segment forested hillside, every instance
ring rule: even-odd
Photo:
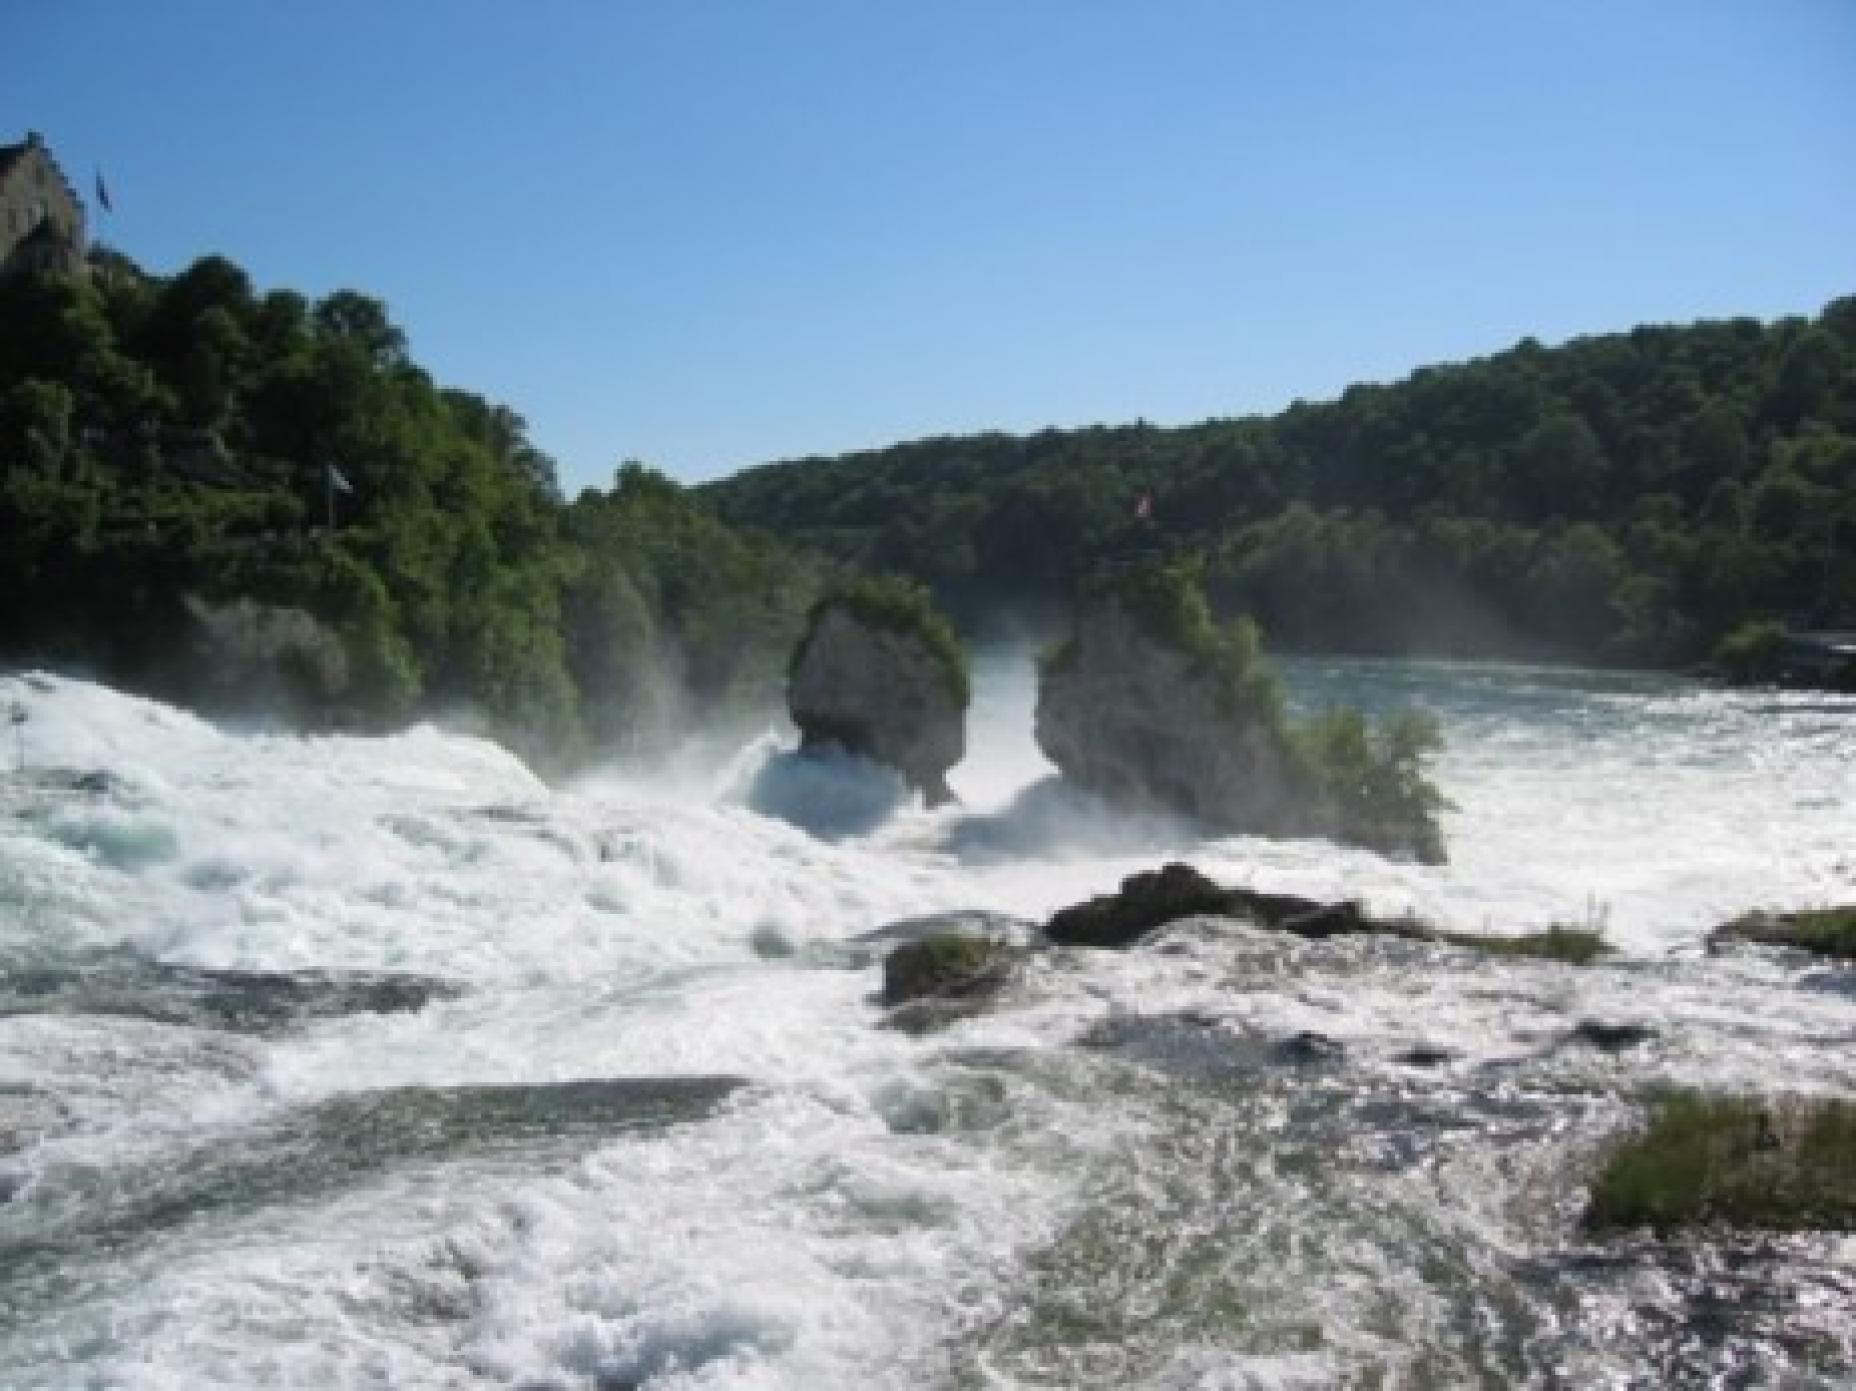
[[[1527,655],[1652,664],[1689,663],[1750,618],[1819,625],[1856,619],[1856,298],[1840,298],[1814,317],[1644,327],[1547,348],[1529,340],[1485,360],[1422,369],[1395,385],[1353,387],[1332,403],[1297,403],[1278,415],[1159,430],[1145,425],[929,439],[870,453],[767,465],[703,489],[728,520],[761,526],[860,566],[898,571],[923,579],[969,625],[1004,607],[1036,611],[1067,599],[1079,577],[1105,560],[1156,551],[1201,551],[1211,598],[1222,612],[1250,612],[1277,646],[1338,651]]]
[[[312,302],[286,289],[260,293],[236,264],[211,256],[168,280],[147,276],[121,257],[101,253],[89,278],[37,274],[0,280],[0,660],[80,668],[131,686],[189,699],[199,694],[202,658],[187,601],[249,599],[304,610],[332,630],[345,654],[339,691],[318,688],[293,714],[372,728],[423,710],[474,710],[529,756],[559,767],[605,745],[638,743],[676,711],[711,716],[756,696],[773,697],[819,575],[777,544],[731,530],[676,485],[635,465],[621,470],[613,489],[562,502],[551,462],[528,441],[520,415],[468,392],[440,387],[415,362],[381,302],[347,291]]]

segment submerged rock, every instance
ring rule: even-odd
[[[108,1016],[246,1034],[271,1035],[318,1020],[349,1015],[417,1012],[436,1000],[455,998],[464,992],[460,983],[411,974],[370,972],[206,970],[121,953],[109,953],[80,965],[15,970],[0,976],[0,1018],[21,1015]]]
[[[1394,1055],[1393,1061],[1406,1066],[1421,1068],[1433,1068],[1443,1066],[1453,1061],[1457,1055],[1454,1050],[1440,1045],[1419,1044]]]
[[[831,745],[894,768],[934,806],[954,799],[945,775],[965,754],[964,718],[969,696],[963,658],[951,630],[929,604],[924,591],[902,583],[866,581],[820,602],[795,653],[788,688],[788,709],[807,749]]]
[[[1607,1052],[1620,1052],[1658,1037],[1658,1031],[1651,1026],[1634,1023],[1610,1023],[1594,1020],[1584,1020],[1576,1026],[1570,1036],[1572,1042],[1588,1045]]]

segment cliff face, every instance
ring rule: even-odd
[[[795,659],[788,690],[789,711],[802,736],[804,748],[832,744],[896,769],[934,805],[953,799],[945,773],[964,756],[964,694],[949,681],[942,656],[918,634],[875,621],[847,605],[832,604],[821,611]]]
[[[1124,605],[1111,597],[1089,603],[1079,614],[1073,639],[1041,672],[1035,726],[1037,745],[1068,779],[1115,800],[1182,813],[1231,831],[1295,833],[1304,822],[1290,761],[1279,731],[1264,717],[1243,710],[1216,668],[1149,631]]]

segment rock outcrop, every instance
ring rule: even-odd
[[[1149,933],[1176,920],[1201,915],[1242,917],[1304,937],[1316,938],[1384,928],[1368,918],[1351,901],[1329,904],[1303,898],[1221,886],[1183,862],[1171,862],[1156,870],[1137,873],[1124,879],[1117,893],[1098,896],[1060,910],[1046,923],[1045,934],[1050,941],[1064,945],[1112,948],[1128,947]]]
[[[930,607],[923,592],[900,583],[865,583],[821,601],[794,656],[788,690],[789,711],[806,747],[835,746],[894,768],[934,806],[953,799],[945,774],[964,756],[968,692],[964,666],[950,629]]]
[[[1374,724],[1354,711],[1337,710],[1300,725],[1288,719],[1278,682],[1261,654],[1259,633],[1246,619],[1221,625],[1210,613],[1192,564],[1138,565],[1097,577],[1084,591],[1071,637],[1040,663],[1035,735],[1039,746],[1068,781],[1126,805],[1183,813],[1222,831],[1279,836],[1320,836],[1427,863],[1441,863],[1445,854],[1435,812],[1445,804],[1424,770],[1439,735],[1427,717],[1407,711]]]
[[[1232,691],[1232,672],[1219,665],[1213,652],[1197,650],[1127,594],[1111,587],[1084,598],[1071,639],[1042,665],[1034,730],[1039,747],[1069,781],[1119,802],[1187,814],[1225,830],[1296,834],[1306,821],[1286,742],[1265,710],[1245,708],[1241,693]]]
[[[1170,862],[1157,869],[1127,876],[1114,894],[1100,895],[1057,911],[1044,925],[1044,939],[1056,945],[1124,949],[1172,922],[1196,916],[1232,917],[1312,941],[1359,935],[1379,936],[1471,951],[1490,957],[1536,959],[1574,965],[1588,965],[1612,949],[1599,932],[1559,927],[1531,933],[1497,935],[1446,930],[1409,916],[1379,917],[1354,900],[1323,901],[1218,884],[1184,862]]]

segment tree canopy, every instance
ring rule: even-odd
[[[0,528],[0,658],[83,667],[124,683],[184,698],[196,693],[187,657],[188,598],[246,598],[303,609],[334,629],[347,651],[348,687],[314,717],[372,727],[421,710],[478,710],[500,736],[549,767],[610,745],[634,745],[679,712],[701,714],[776,695],[785,656],[822,579],[816,567],[778,544],[725,525],[687,491],[635,464],[620,469],[612,487],[562,502],[552,461],[532,444],[520,414],[467,391],[435,385],[379,301],[347,289],[313,302],[287,289],[260,293],[230,260],[208,256],[169,279],[145,275],[120,254],[100,254],[89,278],[39,274],[0,279]]]
[[[1833,301],[1815,317],[1648,326],[1546,348],[1530,340],[1483,360],[1420,369],[1398,384],[1352,387],[1331,403],[1296,403],[1280,414],[1164,429],[1141,425],[925,439],[861,454],[771,464],[701,488],[728,520],[767,528],[851,564],[918,577],[968,626],[1001,607],[1054,610],[1104,561],[1198,552],[1214,607],[1252,615],[1280,646],[1333,651],[1533,656],[1650,664],[1688,663],[1750,618],[1821,625],[1856,618],[1856,296]]]

